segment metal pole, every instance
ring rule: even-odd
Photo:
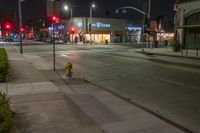
[[[91,35],[92,27],[92,8],[90,8],[90,46],[92,43],[92,33]]]
[[[11,38],[10,33],[11,35],[11,30],[8,31],[9,37],[9,43],[11,46]]]
[[[148,30],[149,30],[147,34],[148,40],[148,45],[150,48],[149,43],[149,39],[150,35],[149,37],[150,31],[150,21],[151,7],[151,0],[149,0],[148,7],[148,25],[149,23],[148,27],[149,25]]]
[[[45,34],[46,36],[45,31],[45,21],[43,17],[43,29],[44,27],[43,36],[43,40],[45,43],[45,37],[46,39]]]
[[[148,7],[148,19],[150,19],[151,9],[151,0],[149,0]]]
[[[73,12],[71,7],[71,22],[72,20],[73,16]]]
[[[189,45],[187,43],[186,55],[187,57],[188,55],[188,51]]]
[[[55,65],[55,41],[54,28],[54,24],[52,24],[53,38],[53,66],[54,72],[56,70]]]
[[[142,37],[142,52],[144,52],[144,24],[143,24]]]
[[[22,41],[22,34],[21,30],[22,26],[22,17],[21,4],[21,0],[18,0],[18,4],[19,8],[18,6],[19,10],[19,26],[20,40],[20,54],[23,54],[23,50]]]
[[[0,26],[0,31],[1,35],[0,42],[2,42],[3,38],[3,34],[1,26],[1,23]]]

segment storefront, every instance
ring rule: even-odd
[[[136,42],[134,43],[139,42],[142,40],[141,34],[142,36],[142,26],[138,25],[130,25],[130,24],[126,26],[126,36],[127,34],[126,38],[127,36],[126,41],[129,42]]]
[[[91,41],[94,43],[105,43],[106,41],[115,43],[119,43],[124,41],[125,35],[125,20],[121,19],[117,19],[101,18],[92,18],[92,22],[91,27],[90,29],[90,19],[86,17],[82,17],[84,18],[75,18],[70,22],[66,23],[66,30],[68,31],[68,35],[70,35],[70,41],[74,40],[76,38],[78,38],[79,42],[86,42],[86,43]],[[73,26],[76,30],[75,34],[70,34],[70,31]]]
[[[177,2],[175,6],[176,13],[175,20],[176,24],[177,38],[180,42],[181,43],[183,48],[186,49],[199,49],[200,47],[200,1],[198,0],[177,0]]]

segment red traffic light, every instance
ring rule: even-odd
[[[56,17],[54,15],[52,18],[53,21],[56,21]]]
[[[52,23],[56,23],[57,22],[59,18],[55,16],[52,16],[51,19]]]
[[[71,27],[70,29],[70,33],[73,34],[76,32],[76,28],[75,27]]]
[[[24,32],[26,30],[24,28],[20,28],[20,32]]]
[[[6,28],[9,29],[10,29],[10,25],[6,25]]]
[[[11,25],[8,23],[5,24],[5,29],[8,30],[12,29],[11,28]]]
[[[75,28],[73,27],[72,26],[71,31],[75,31]]]

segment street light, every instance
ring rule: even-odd
[[[93,8],[95,8],[95,4],[93,2],[92,7]]]
[[[93,10],[96,6],[93,2],[90,8],[90,22],[89,26],[90,36],[90,44],[92,44],[92,37],[91,33],[92,29],[92,12]]]
[[[131,9],[136,11],[143,15],[144,15],[145,19],[147,17],[149,21],[150,19],[150,15],[151,11],[150,13],[151,9],[151,0],[148,0],[148,10],[149,11],[145,12],[137,8],[129,6],[121,7],[116,10],[116,13],[119,13],[119,10],[124,9]],[[142,33],[143,34],[142,37],[143,41],[142,46],[142,52],[144,52],[144,35],[145,21],[144,21]]]
[[[64,10],[67,11],[69,10],[69,6],[68,5],[64,5]],[[73,12],[71,7],[70,9],[71,15],[71,22],[73,17]]]

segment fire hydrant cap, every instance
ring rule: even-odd
[[[72,68],[72,63],[68,62],[66,65],[66,68]]]

